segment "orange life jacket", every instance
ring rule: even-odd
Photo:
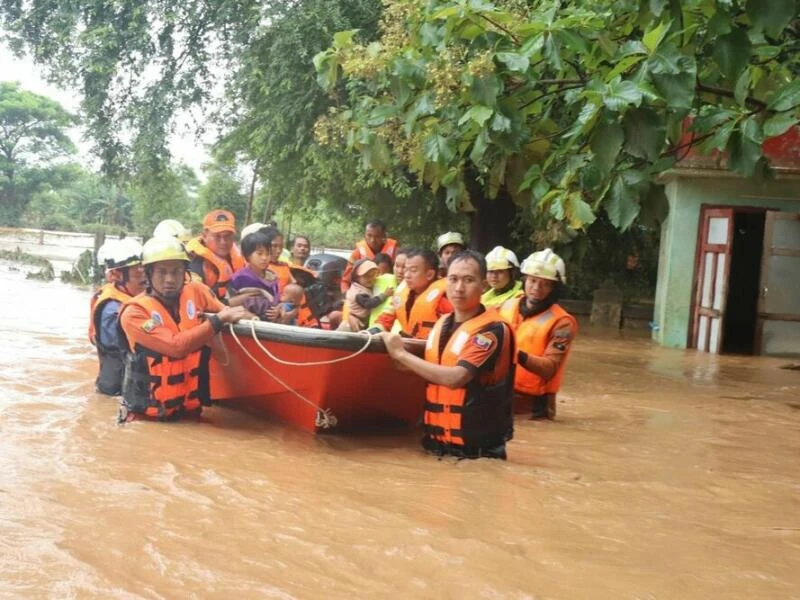
[[[291,270],[292,267],[287,263],[281,262],[276,263],[269,263],[268,270],[272,271],[277,277],[279,292],[282,292],[286,285],[293,281]]]
[[[421,293],[415,299],[409,315],[406,306],[411,289],[407,286],[394,296],[393,301],[396,317],[400,324],[401,330],[412,337],[419,339],[427,339],[432,328],[441,315],[438,309],[439,303],[444,293],[444,286],[440,283],[445,280],[438,280],[433,282]]]
[[[492,370],[476,377],[464,387],[454,389],[441,385],[427,384],[424,424],[426,436],[439,443],[474,448],[495,448],[513,437],[513,414],[512,409],[515,347],[513,334],[510,328],[504,323],[505,334],[499,341],[502,345]],[[495,311],[487,310],[462,324],[454,331],[441,352],[441,335],[446,322],[454,316],[446,315],[438,320],[427,341],[425,352],[425,361],[449,367],[457,366],[463,349],[491,326],[502,321]]]
[[[552,337],[553,330],[557,322],[565,318],[570,320],[575,331],[577,331],[577,320],[556,303],[543,312],[524,319],[520,313],[520,303],[526,301],[523,297],[509,300],[499,307],[500,316],[514,329],[519,350],[533,356],[542,357]],[[568,348],[567,354],[561,362],[557,371],[548,381],[521,366],[516,369],[515,384],[515,391],[526,395],[539,396],[546,394],[555,394],[559,391],[569,352]]]
[[[90,316],[88,334],[90,342],[94,345],[98,347],[97,334],[100,328],[100,318],[103,307],[109,300],[114,300],[122,304],[132,297],[121,290],[113,283],[107,283],[97,290],[93,295],[90,301]]]
[[[208,369],[210,350],[207,346],[178,359],[163,355],[136,344],[126,358],[126,367],[122,393],[125,406],[130,412],[142,414],[154,418],[167,419],[182,411],[189,412],[198,411],[202,405],[210,404]],[[201,325],[199,315],[203,302],[199,283],[185,283],[179,299],[179,323],[175,321],[165,306],[155,298],[146,294],[141,294],[130,300],[123,306],[120,315],[130,306],[137,305],[145,309],[154,321],[159,322],[176,334]]]
[[[313,314],[307,302],[306,296],[304,294],[302,303],[298,312],[296,323],[296,326],[314,328],[320,328],[320,324],[317,318]]]
[[[101,393],[109,395],[117,395],[121,392],[124,373],[124,361],[125,349],[114,346],[110,346],[100,341],[98,333],[100,331],[102,312],[106,304],[111,301],[116,301],[122,305],[132,297],[112,283],[107,283],[94,294],[90,302],[89,340],[97,349],[99,368],[95,383],[96,390]]]
[[[388,238],[384,243],[379,253],[387,254],[391,259],[393,263],[394,261],[398,245],[396,239]],[[356,243],[356,251],[360,254],[359,259],[374,259],[375,254],[366,242],[366,240],[362,240]]]
[[[246,263],[238,247],[233,244],[228,260],[220,257],[203,244],[201,237],[190,240],[185,247],[196,259],[202,259],[203,273],[203,281],[221,300],[227,296],[227,285],[235,272],[244,267]]]

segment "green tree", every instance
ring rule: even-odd
[[[216,162],[204,166],[208,180],[199,188],[198,197],[198,209],[200,217],[213,209],[225,209],[233,212],[239,225],[244,224],[247,205],[247,197],[242,191],[242,183],[236,175],[236,170],[233,165]]]
[[[519,2],[387,0],[379,40],[363,39],[355,29],[335,33],[332,47],[314,58],[320,83],[334,96],[336,106],[316,124],[318,141],[358,152],[373,171],[387,173],[402,164],[435,190],[444,189],[451,210],[475,210],[489,216],[513,200],[526,214],[565,222],[574,230],[591,224],[602,210],[614,226],[625,231],[644,207],[649,211],[662,198],[652,184],[653,176],[670,168],[692,145],[703,152],[726,151],[730,168],[749,177],[765,171],[761,144],[765,137],[781,134],[798,122],[800,25],[796,0],[725,0],[544,0],[534,3]]]
[[[35,193],[45,191],[49,185],[56,183],[58,172],[50,169],[55,159],[73,153],[75,149],[65,130],[75,123],[75,119],[55,101],[22,89],[16,82],[0,82],[0,222],[11,225],[18,224],[28,204]]]

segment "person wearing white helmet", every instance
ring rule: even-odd
[[[174,219],[165,219],[158,223],[154,229],[153,233],[153,237],[172,237],[177,239],[184,244],[188,243],[191,238],[191,232],[181,223]]]
[[[486,255],[487,269],[487,281],[490,287],[482,296],[481,301],[483,305],[487,307],[498,306],[510,299],[520,296],[522,292],[522,283],[516,279],[516,274],[520,264],[514,252],[501,246],[497,246]]]
[[[438,237],[436,242],[438,255],[440,260],[440,276],[445,277],[448,269],[450,260],[458,253],[466,249],[466,245],[462,235],[458,232],[454,232],[450,231],[443,234]]]
[[[121,393],[126,345],[119,330],[118,320],[120,308],[124,302],[144,291],[146,282],[144,270],[141,265],[142,245],[132,238],[126,238],[119,240],[109,240],[98,249],[98,261],[105,270],[107,282],[91,298],[90,311],[89,339],[97,349],[99,365],[99,371],[95,382],[96,390],[100,393],[113,396]]]
[[[566,282],[564,261],[549,248],[532,254],[524,260],[520,268],[524,281],[524,296],[508,300],[500,306],[500,314],[515,330],[518,350],[517,357],[518,366],[515,377],[515,405],[518,410],[530,408],[533,419],[554,419],[556,415],[556,398],[564,375],[564,371],[571,347],[578,330],[577,320],[559,305],[558,301]]]
[[[199,415],[203,406],[210,403],[208,374],[209,342],[225,325],[253,316],[242,307],[228,307],[221,303],[205,284],[187,280],[186,275],[189,259],[182,244],[175,237],[150,238],[144,245],[141,260],[149,282],[146,291],[125,303],[120,312],[120,325],[125,335],[129,351],[126,355],[120,421],[136,417],[165,420],[187,415]],[[203,321],[202,313],[216,313]]]

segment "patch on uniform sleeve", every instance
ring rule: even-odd
[[[146,333],[150,333],[154,330],[157,325],[154,321],[153,319],[148,320],[142,324],[142,330],[146,332]]]
[[[476,334],[472,339],[472,343],[477,347],[482,350],[488,350],[492,346],[493,340],[490,338],[482,334]]]

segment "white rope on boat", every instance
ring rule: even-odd
[[[262,351],[275,362],[288,366],[320,366],[333,364],[349,360],[358,356],[364,352],[369,346],[373,336],[367,332],[362,332],[362,335],[366,335],[366,339],[365,343],[360,349],[353,353],[345,356],[333,359],[320,361],[300,362],[286,361],[276,356],[261,343],[256,333],[255,326],[255,321],[251,321],[250,324],[252,338]]]
[[[338,421],[330,409],[323,409],[298,391],[290,386],[259,362],[260,361],[246,349],[235,333],[233,325],[229,324],[230,333],[238,345],[247,356],[262,370],[275,380],[287,390],[291,392],[304,402],[316,409],[315,422],[315,426],[325,429],[333,428],[337,425]]]

